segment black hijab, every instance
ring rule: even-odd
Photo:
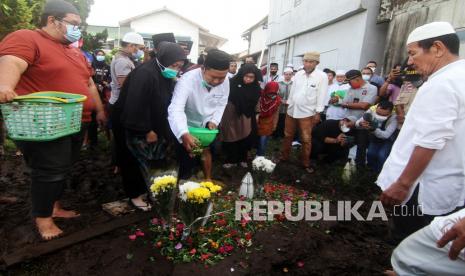
[[[259,82],[261,74],[259,70],[255,65],[251,64],[246,64],[241,67],[236,75],[230,81],[230,90],[229,101],[235,106],[236,112],[240,115],[244,115],[249,118],[255,114],[255,109],[259,99],[260,95],[261,88]],[[243,79],[245,75],[251,73],[255,75],[255,79],[253,83],[249,84],[244,84]]]
[[[152,130],[156,132],[159,137],[169,138],[171,136],[167,119],[167,109],[170,103],[175,82],[175,79],[168,79],[162,76],[162,70],[158,63],[158,60],[164,66],[169,66],[177,61],[181,61],[186,57],[183,50],[178,44],[167,42],[162,42],[159,46],[159,51],[157,54],[157,59],[150,60],[135,68],[127,77],[121,89],[120,97],[115,104],[115,108],[121,115],[121,123],[128,130],[145,134]]]

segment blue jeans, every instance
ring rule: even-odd
[[[375,141],[370,141],[368,148],[367,155],[367,162],[369,167],[371,168],[376,172],[380,172],[384,164],[384,163],[389,155],[392,147],[392,142],[388,140],[387,140],[380,142],[379,141],[373,142]]]
[[[259,156],[264,156],[266,152],[266,148],[267,142],[269,138],[268,136],[260,136],[259,138],[259,142],[256,155]]]

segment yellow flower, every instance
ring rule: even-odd
[[[210,190],[204,187],[200,187],[187,192],[187,200],[194,203],[203,203],[211,197],[211,195]]]
[[[174,189],[176,187],[177,179],[177,178],[171,175],[164,175],[166,176],[157,177],[153,180],[153,184],[151,185],[150,190],[156,195],[162,192],[164,192],[170,189]]]
[[[201,187],[208,188],[211,193],[216,193],[222,190],[222,187],[211,182],[202,182],[200,183]]]

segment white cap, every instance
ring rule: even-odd
[[[130,32],[125,34],[122,40],[124,42],[139,45],[144,45],[144,41],[142,36],[139,34],[135,32]]]
[[[336,72],[336,76],[344,75],[345,77],[346,70],[336,70],[335,74]]]
[[[411,43],[421,41],[426,39],[433,38],[449,34],[456,33],[452,25],[448,22],[432,22],[418,27],[412,31],[409,35],[406,43],[407,45]]]
[[[293,68],[294,67],[292,63],[289,63],[285,66],[288,67]]]
[[[293,72],[293,69],[290,67],[286,67],[283,72],[285,73],[292,72]]]

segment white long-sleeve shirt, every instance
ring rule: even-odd
[[[207,122],[211,122],[217,125],[220,123],[229,97],[229,80],[227,77],[223,83],[213,88],[209,91],[202,84],[203,77],[201,68],[197,68],[182,75],[175,87],[172,100],[168,110],[168,119],[172,132],[181,143],[181,136],[188,133],[188,127],[206,127]]]
[[[419,89],[407,116],[404,124],[388,158],[385,163],[377,181],[382,190],[389,188],[399,177],[405,168],[416,146],[437,150],[431,160],[416,182],[419,186],[418,202],[422,207],[423,213],[430,215],[442,215],[450,212],[459,207],[464,205],[465,197],[465,149],[464,145],[465,135],[465,60],[460,60],[445,66],[430,76],[428,80]],[[409,197],[410,197],[416,186],[412,186]]]
[[[318,69],[316,69],[308,76],[304,70],[298,71],[294,77],[288,101],[288,107],[287,114],[293,118],[304,118],[312,116],[324,110],[326,96],[328,88],[328,79],[326,73]]]

